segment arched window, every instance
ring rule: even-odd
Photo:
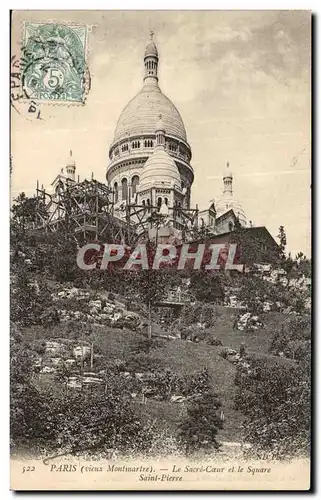
[[[121,182],[122,184],[122,200],[126,200],[127,199],[128,191],[128,183],[126,178],[123,178]]]
[[[128,144],[123,144],[121,148],[122,152],[128,151]]]
[[[114,198],[116,204],[118,201],[118,184],[116,181],[114,184]]]
[[[158,197],[157,201],[157,205],[159,208],[162,204],[162,198],[160,197]]]
[[[132,191],[132,195],[135,195],[137,190],[137,187],[139,183],[139,177],[138,175],[134,175],[131,180]]]
[[[143,206],[145,206],[145,200],[143,200],[142,203]]]
[[[168,205],[168,199],[166,196],[164,200],[166,205]]]
[[[57,185],[55,189],[56,194],[57,194],[61,193],[64,189],[64,186],[62,181],[59,181],[57,184]]]
[[[229,227],[229,231],[233,231],[233,223],[230,221],[228,225]]]

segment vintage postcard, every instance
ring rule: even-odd
[[[10,210],[11,244],[10,395],[11,489],[16,490],[310,490],[311,275],[311,11],[21,11],[11,13],[10,96],[11,107]]]

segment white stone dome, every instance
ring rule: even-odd
[[[238,217],[240,222],[242,226],[247,226],[247,218],[244,210],[241,204],[233,195],[226,193],[221,196],[215,203],[216,217],[220,216],[232,209],[237,217]]]
[[[153,41],[148,43],[143,61],[144,67],[143,85],[140,91],[130,100],[121,113],[115,128],[114,139],[109,148],[109,162],[106,173],[107,184],[111,186],[118,185],[122,182],[122,177],[130,180],[134,175],[139,177],[139,183],[134,191],[142,193],[145,188],[157,185],[166,189],[173,189],[172,183],[178,193],[182,193],[182,185],[185,185],[186,204],[189,208],[190,200],[190,189],[194,179],[194,172],[190,163],[192,155],[191,148],[187,141],[185,126],[178,110],[168,97],[162,93],[158,83],[158,62],[157,48]],[[159,145],[163,145],[163,152],[159,151]]]
[[[152,39],[147,45],[145,51],[145,57],[151,56],[158,57],[158,51],[156,46]]]
[[[122,112],[117,123],[115,132],[114,141],[115,142],[132,137],[144,135],[151,135],[155,133],[155,123],[161,113],[166,133],[170,136],[174,136],[187,142],[186,130],[179,112],[175,106],[161,91],[158,85],[154,85],[145,85],[142,89],[127,105]]]
[[[153,187],[161,187],[169,189],[174,188],[177,190],[181,191],[181,178],[177,167],[174,161],[169,154],[165,151],[163,147],[156,147],[153,154],[149,157],[144,166],[140,178],[140,182],[137,190],[140,192]]]

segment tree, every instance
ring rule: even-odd
[[[277,236],[277,237],[279,240],[280,241],[279,246],[281,257],[281,258],[285,257],[285,250],[287,242],[286,234],[285,231],[284,226],[281,225],[279,228],[279,232]]]
[[[125,363],[125,367],[126,371],[135,372],[150,371],[154,371],[158,369],[160,365],[161,360],[150,356],[149,354],[143,352],[137,353],[127,357]]]
[[[195,380],[195,386],[188,389],[193,391],[194,397],[190,399],[187,408],[187,413],[181,422],[178,429],[178,437],[180,444],[184,447],[186,455],[198,452],[206,453],[215,450],[219,450],[220,445],[217,440],[217,432],[224,426],[218,414],[221,404],[216,393],[212,389],[210,382],[208,371],[204,369]]]
[[[246,306],[249,312],[253,314],[259,314],[263,312],[263,303],[268,297],[269,283],[265,281],[258,277],[252,276],[246,276],[242,282],[239,293],[239,297]]]
[[[285,458],[308,453],[310,428],[310,379],[309,371],[303,363],[297,364],[287,360],[263,357],[254,358],[247,356],[247,364],[250,364],[250,368],[238,365],[235,382],[237,387],[235,399],[235,409],[240,411],[246,416],[243,422],[244,440],[252,445],[249,452],[252,458],[256,455],[259,459],[263,454],[270,453],[279,458]]]
[[[33,383],[33,362],[34,354],[28,346],[23,341],[22,335],[18,327],[12,323],[10,334],[10,441],[12,451],[21,451],[25,448],[29,453],[33,447],[39,450],[42,440],[45,440],[47,436],[46,421],[45,417],[48,413],[45,409],[41,395]]]
[[[220,301],[224,300],[224,290],[222,284],[221,276],[219,272],[215,271],[197,270],[192,270],[191,272],[190,289],[191,293],[195,296],[196,300],[204,301],[214,303],[212,302]]]
[[[28,227],[26,226],[36,220],[36,199],[27,197],[23,191],[18,196],[18,197],[13,200],[13,205],[11,210],[12,214],[12,218],[13,222],[20,226],[24,230]]]
[[[153,265],[156,249],[155,243],[150,242],[146,245],[148,264],[148,269],[142,269],[141,266],[127,270],[118,271],[118,276],[124,288],[124,294],[128,297],[135,297],[148,308],[148,336],[151,337],[151,325],[152,307],[159,301],[165,298],[167,289],[179,283],[180,279],[177,273],[172,270],[173,263],[169,263],[157,269],[153,269]]]
[[[310,347],[311,333],[311,318],[308,314],[303,316],[296,316],[290,320],[282,324],[280,330],[275,333],[272,340],[270,348],[270,352],[277,355],[282,352],[284,356],[294,359],[298,359],[302,357],[302,353],[306,351]]]
[[[312,274],[312,264],[311,259],[309,259],[301,252],[295,256],[296,266],[298,274],[304,276],[308,278],[311,278]]]
[[[52,301],[50,291],[44,282],[32,283],[28,272],[25,267],[21,267],[15,276],[10,290],[11,296],[11,305],[10,312],[12,321],[23,326],[28,326],[34,324],[44,324],[48,321],[49,324],[53,324],[59,320],[57,312],[53,308],[51,311]]]
[[[97,390],[91,392],[84,390],[80,393],[73,390],[68,391],[56,384],[41,390],[36,388],[34,374],[34,360],[35,354],[25,342],[19,329],[13,324],[11,331],[11,368],[10,372],[11,392],[11,416],[10,423],[12,451],[20,452],[24,450],[38,454],[45,451],[49,453],[69,453],[74,454],[81,452],[108,453],[108,450],[117,451],[124,453],[140,453],[149,449],[154,435],[149,431],[149,426],[142,423],[136,414],[130,400],[128,381],[121,383],[117,373],[109,371],[103,393]],[[66,380],[68,373],[61,369],[57,374],[57,378],[60,382]]]
[[[63,394],[47,393],[47,400],[51,400],[51,420],[50,427],[54,432],[46,445],[52,449],[60,450],[64,453],[74,454],[87,452],[108,454],[110,450],[125,453],[139,453],[149,448],[151,444],[152,437],[137,416],[130,402],[125,400],[113,385],[113,392],[109,386],[106,394],[96,392],[67,393]]]
[[[55,245],[52,247],[53,249],[51,267],[52,265],[52,270],[56,279],[63,283],[67,281],[74,281],[81,272],[76,263],[77,254],[78,250],[76,241],[69,237],[66,239],[57,234],[55,237]]]

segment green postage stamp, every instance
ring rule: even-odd
[[[90,84],[89,72],[86,63],[87,28],[83,26],[52,23],[33,23],[25,22],[24,27],[22,49],[22,85],[25,95],[29,98],[45,101],[84,103]]]

